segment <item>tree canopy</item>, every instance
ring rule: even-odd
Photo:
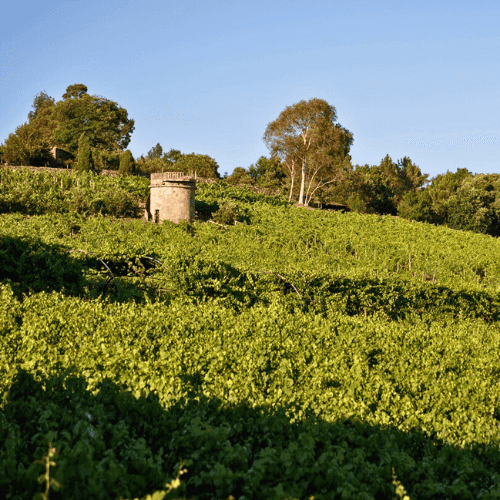
[[[291,106],[286,107],[280,114],[276,120],[268,124],[264,134],[263,139],[272,155],[280,159],[291,180],[289,199],[293,196],[294,185],[297,174],[300,179],[300,189],[298,200],[300,204],[308,204],[316,191],[327,184],[335,181],[335,176],[340,166],[345,166],[349,151],[353,141],[353,134],[336,122],[337,118],[336,109],[325,101],[315,98],[308,101],[303,100]]]
[[[16,127],[15,131],[8,136],[3,145],[3,161],[11,165],[21,165],[42,166],[51,164],[53,159],[50,150],[54,146],[53,135],[56,124],[54,120],[55,100],[44,91],[35,96],[32,107],[34,109],[28,113],[28,122]]]
[[[261,156],[256,163],[251,165],[248,170],[248,174],[254,183],[263,187],[277,187],[282,184],[286,176],[279,158],[275,157],[268,158],[265,156]]]
[[[91,146],[109,150],[125,150],[130,142],[135,123],[134,120],[128,118],[127,110],[121,107],[115,102],[100,96],[87,94],[87,86],[80,84],[75,84],[69,86],[63,96],[63,100],[57,103],[55,115],[57,124],[54,134],[55,142],[64,149],[74,154],[77,152],[79,138],[84,131],[89,138]]]
[[[10,165],[18,165],[41,166],[49,165],[53,159],[50,151],[51,147],[50,142],[46,140],[44,136],[39,133],[37,127],[34,127],[27,123],[17,127],[14,133],[9,134],[3,145],[3,153],[2,158],[4,162]]]
[[[82,133],[86,134],[91,148],[97,148],[103,151],[120,152],[128,147],[134,127],[134,120],[128,118],[127,110],[121,107],[115,102],[98,95],[89,95],[85,84],[75,84],[67,87],[62,100],[57,102],[43,90],[35,96],[31,110],[28,114],[28,121],[8,136],[3,146],[3,157],[5,162],[18,165],[25,164],[39,166],[50,164],[52,160],[50,149],[56,146],[76,156],[78,152],[78,143]]]
[[[159,142],[154,147],[150,149],[146,156],[147,157],[141,156],[136,160],[136,170],[145,173],[152,173],[166,171],[176,171],[176,163],[184,156],[180,150],[171,149],[167,152],[163,152],[163,149]]]
[[[159,142],[148,152],[147,157],[149,159],[160,158],[162,157],[163,149]]]
[[[226,182],[230,185],[248,185],[253,183],[253,180],[249,174],[247,170],[241,167],[236,167],[233,171],[231,175],[227,177]]]
[[[220,179],[220,175],[218,171],[219,166],[215,160],[207,155],[191,153],[182,155],[182,157],[175,162],[175,170],[188,174],[195,173],[198,177]]]

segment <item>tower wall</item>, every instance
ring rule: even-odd
[[[151,183],[150,210],[152,221],[157,222],[168,220],[177,223],[183,220],[190,222],[194,221],[195,211],[195,197],[196,183],[195,179],[176,172],[166,172],[151,174]]]

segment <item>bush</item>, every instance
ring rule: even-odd
[[[240,216],[238,204],[223,201],[219,206],[219,209],[213,215],[213,220],[221,224],[228,225],[234,225],[238,221]]]
[[[439,218],[432,208],[432,199],[427,189],[422,191],[410,192],[406,193],[398,207],[398,215],[404,218],[420,222],[436,223],[440,222]]]

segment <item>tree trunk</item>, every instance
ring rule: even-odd
[[[299,197],[299,204],[303,205],[304,203],[304,196],[305,184],[306,170],[306,166],[305,161],[302,161],[301,177],[301,181]]]
[[[289,197],[288,201],[290,202],[292,198],[293,194],[294,182],[294,175],[292,175],[291,178],[291,186],[290,190]]]

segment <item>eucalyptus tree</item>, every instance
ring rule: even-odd
[[[298,199],[299,203],[307,205],[316,191],[327,184],[335,181],[338,170],[346,164],[346,157],[350,160],[349,151],[353,141],[352,133],[340,125],[335,123],[337,119],[336,109],[324,100],[315,98],[308,101],[303,100],[291,106],[286,107],[280,114],[276,120],[268,124],[264,134],[263,139],[272,155],[278,157],[281,161],[283,166],[291,178],[290,199],[292,199],[296,175],[300,174],[300,190]]]

